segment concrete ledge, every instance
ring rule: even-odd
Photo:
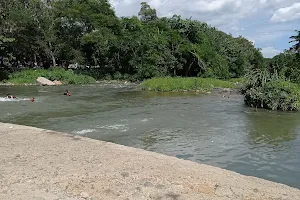
[[[244,176],[237,173],[222,169],[179,159],[155,153],[96,140],[36,128],[17,125],[0,123],[0,199],[7,200],[30,199],[63,200],[92,199],[97,200],[142,200],[146,199],[161,200],[167,199],[172,200],[232,200],[237,199],[250,200],[267,200],[276,199],[295,200],[300,199],[300,190],[284,185],[252,177]]]

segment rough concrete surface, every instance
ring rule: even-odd
[[[227,170],[183,160],[155,153],[96,140],[36,128],[17,125],[0,123],[0,200],[17,200],[21,199],[28,200],[77,200],[81,199],[100,200],[142,200],[146,199],[161,200],[232,200],[236,199],[243,200],[258,200],[285,199],[295,200],[300,199],[300,190],[289,187],[285,185],[272,182],[253,177],[244,176]]]

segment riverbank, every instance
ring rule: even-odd
[[[38,77],[43,77],[52,81],[59,81],[64,84],[66,85],[71,84],[88,84],[95,83],[96,81],[93,77],[81,74],[77,74],[75,73],[71,70],[66,70],[62,68],[52,68],[47,70],[43,69],[27,69],[20,71],[15,72],[8,75],[8,80],[3,81],[2,85],[35,85]]]
[[[206,92],[210,91],[215,88],[225,88],[232,89],[237,88],[237,86],[238,82],[233,81],[235,80],[228,81],[211,78],[205,78],[185,77],[161,77],[157,78],[153,78],[145,81],[141,83],[141,88],[145,90],[154,91],[162,91],[166,92],[173,91],[189,91],[202,92]]]
[[[0,150],[1,154],[0,161],[0,199],[12,200],[19,199],[91,199],[95,200],[102,199],[135,199],[139,200],[148,199],[195,199],[199,200],[204,199],[222,200],[229,199],[262,199],[300,199],[300,191],[282,184],[272,182],[253,177],[244,176],[227,170],[183,160],[155,153],[96,140],[31,127],[0,123]]]

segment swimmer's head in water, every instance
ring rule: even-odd
[[[32,96],[30,99],[31,102],[34,102],[35,100],[34,96],[33,98]]]
[[[71,96],[70,92],[69,92],[67,88],[66,91],[64,94],[64,95],[69,96]]]
[[[7,94],[7,97],[10,98],[15,98],[17,97],[10,94]]]

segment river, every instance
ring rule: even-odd
[[[300,113],[292,112],[278,112],[252,109],[244,106],[242,97],[236,95],[229,98],[223,98],[219,95],[207,95],[191,93],[163,93],[138,90],[134,84],[126,86],[117,84],[104,85],[96,84],[97,85],[48,87],[34,86],[0,86],[0,121],[25,125],[71,133],[97,139],[139,148],[218,167],[231,170],[246,175],[254,176],[289,185],[300,189]],[[17,96],[18,100],[9,100],[4,98],[9,93]],[[72,94],[71,98],[62,95],[67,87]],[[33,96],[37,99],[33,104],[28,99]]]

